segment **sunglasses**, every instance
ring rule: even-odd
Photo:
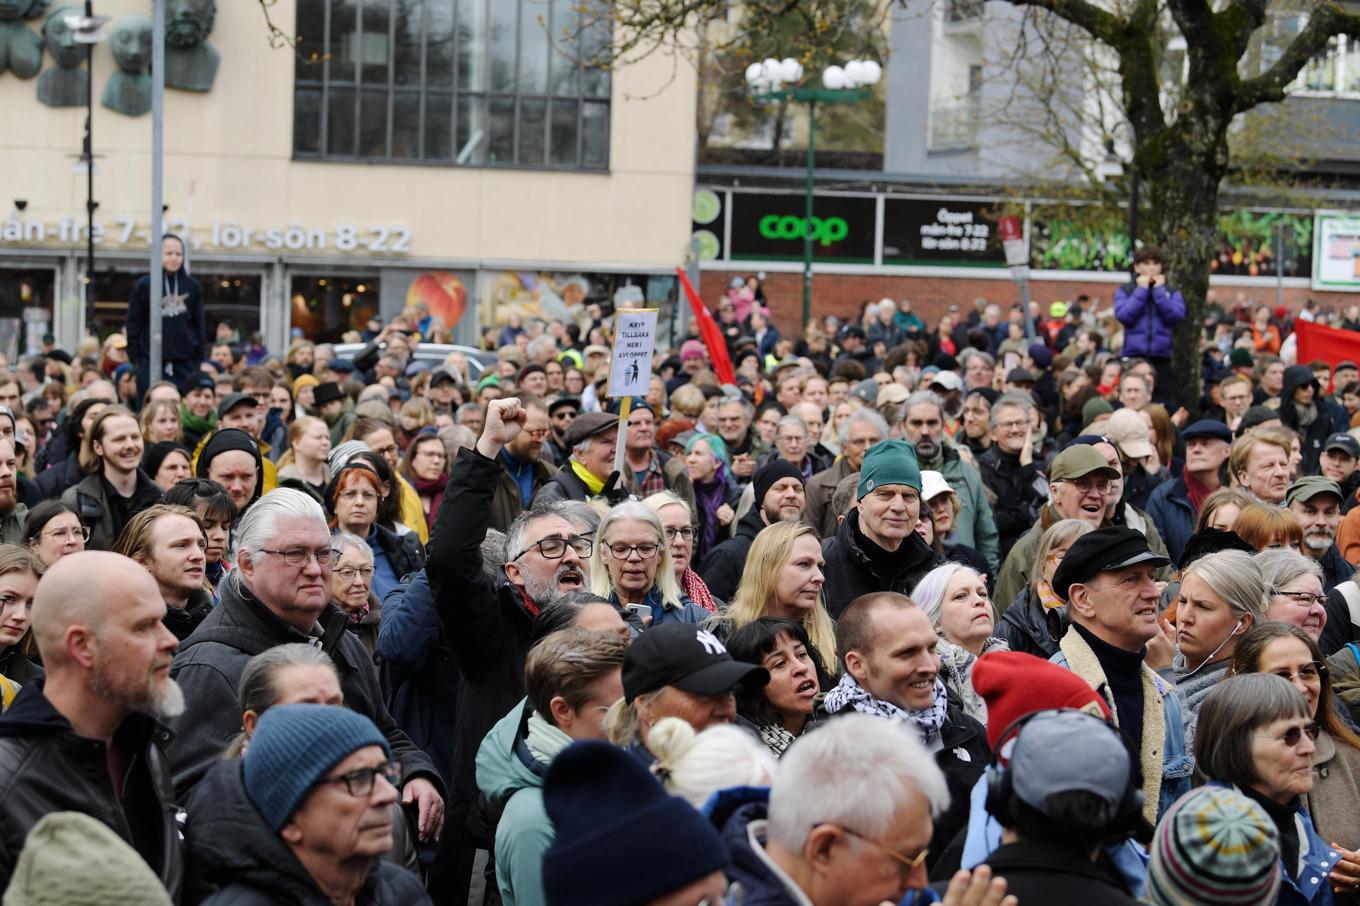
[[[1314,741],[1319,737],[1320,725],[1314,722],[1310,722],[1305,724],[1292,726],[1282,736],[1271,736],[1267,734],[1255,734],[1279,740],[1289,747],[1297,746],[1300,742],[1303,735],[1307,735],[1309,739]]]

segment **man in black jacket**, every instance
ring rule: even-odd
[[[1033,457],[1031,412],[1033,404],[1028,396],[1021,394],[1006,394],[995,402],[990,414],[992,444],[978,458],[978,467],[992,502],[994,519],[998,531],[999,562],[1003,564],[1011,548],[1018,539],[1033,527],[1046,500],[1044,479],[1040,471],[1042,464]]]
[[[66,556],[45,573],[32,609],[32,628],[47,674],[27,684],[0,721],[0,885],[7,886],[27,833],[46,813],[75,810],[100,820],[138,852],[177,901],[183,878],[183,865],[170,772],[163,749],[170,734],[154,718],[171,718],[184,710],[184,695],[167,673],[178,640],[160,623],[166,609],[152,577],[131,560],[111,553],[85,552]]]
[[[775,458],[756,472],[753,483],[754,499],[756,503],[738,523],[734,536],[717,545],[705,557],[700,574],[708,588],[720,601],[731,601],[741,579],[747,556],[757,534],[765,527],[781,521],[797,522],[804,520],[806,500],[803,475],[797,466],[781,458]]]
[[[613,470],[617,440],[618,416],[600,412],[589,412],[577,416],[565,433],[565,445],[571,452],[571,457],[554,476],[534,493],[531,504],[538,505],[564,500],[587,500],[593,496],[609,495],[605,485]],[[516,399],[518,417],[521,423],[527,415]],[[517,436],[523,424],[517,423],[512,437]]]
[[[435,840],[442,824],[444,785],[428,757],[398,728],[385,706],[373,662],[357,635],[347,630],[351,617],[329,601],[331,588],[330,534],[320,505],[305,492],[284,488],[263,496],[242,519],[238,527],[238,568],[222,584],[218,605],[180,647],[171,670],[189,702],[187,715],[173,724],[176,735],[169,749],[177,791],[184,795],[221,756],[241,726],[238,689],[243,668],[252,656],[282,644],[294,642],[318,646],[331,657],[340,679],[345,705],[375,722],[404,768],[403,803],[416,805],[420,839]]]
[[[466,901],[475,849],[487,847],[492,820],[484,819],[476,802],[475,757],[484,736],[524,696],[523,669],[534,617],[559,592],[588,590],[591,541],[552,507],[534,506],[517,516],[507,534],[506,561],[493,581],[484,570],[481,550],[497,484],[501,449],[520,433],[528,417],[517,398],[490,401],[482,434],[475,449],[461,449],[439,509],[427,551],[426,569],[442,631],[460,675],[453,759],[454,770],[447,827],[430,880],[431,890],[441,902]],[[475,836],[469,829],[469,813],[477,817],[480,830]]]
[[[906,595],[938,561],[933,551],[915,530],[920,514],[921,474],[913,447],[903,440],[885,440],[870,449],[864,458],[855,494],[857,503],[838,528],[835,535],[823,541],[825,587],[828,611],[838,620],[852,600],[870,592],[891,591]]]

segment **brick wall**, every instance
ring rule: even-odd
[[[1020,302],[1019,288],[1013,281],[964,277],[935,277],[831,274],[814,276],[812,311],[814,316],[835,315],[843,319],[857,315],[865,301],[888,297],[912,300],[914,311],[931,326],[954,303],[966,312],[974,299],[982,297],[1007,307]],[[777,327],[785,336],[801,333],[802,273],[768,273],[763,286]],[[1045,306],[1052,301],[1073,299],[1082,292],[1109,303],[1118,284],[1113,283],[1034,280],[1030,285],[1031,298]],[[1306,287],[1284,287],[1284,304],[1297,311],[1309,297],[1336,311],[1360,302],[1360,294],[1314,291]],[[732,276],[749,276],[754,270],[702,271],[699,291],[707,305],[715,309]],[[1224,286],[1215,288],[1220,302],[1231,302],[1239,288],[1272,306],[1276,299],[1274,286]]]

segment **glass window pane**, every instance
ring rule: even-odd
[[[1352,38],[1343,38],[1346,42],[1346,50],[1343,68],[1343,76],[1340,90],[1349,93],[1360,92],[1360,39]]]
[[[555,99],[552,103],[550,144],[551,150],[551,164],[575,166],[578,162],[577,153],[577,139],[578,125],[577,121],[579,102],[572,100]]]
[[[582,76],[583,94],[589,97],[608,97],[610,92],[610,82],[609,69],[605,62],[610,41],[609,20],[605,13],[597,9],[588,15],[587,24],[582,33],[579,48],[579,58],[583,71]]]
[[[426,3],[422,0],[407,0],[398,4],[394,10],[396,35],[395,62],[393,80],[396,85],[419,86],[421,77],[421,57]]]
[[[552,94],[574,96],[579,93],[579,79],[580,69],[576,54],[576,44],[580,22],[577,0],[551,0],[551,15],[550,85]]]
[[[357,18],[357,0],[331,0],[331,19],[326,52],[329,56],[329,79],[333,82],[353,82],[356,73],[355,61]]]
[[[424,158],[431,161],[448,162],[453,156],[452,107],[452,96],[445,92],[428,92],[424,97],[425,111],[425,137]]]
[[[514,92],[516,83],[516,69],[518,2],[492,2],[491,8],[489,52],[490,56],[490,90]]]
[[[487,42],[486,0],[458,0],[457,13],[457,87],[464,91],[482,91],[485,87],[485,50]]]
[[[521,15],[519,65],[519,94],[543,94],[547,91],[548,45],[548,17],[550,10],[548,0],[521,0]]]
[[[295,81],[319,81],[322,77],[323,67],[321,59],[324,52],[325,0],[300,0],[297,13],[297,54],[295,58]]]
[[[330,87],[328,99],[327,153],[331,155],[350,156],[354,155],[354,142],[356,93],[354,89]]]
[[[518,164],[527,165],[542,165],[545,161],[545,129],[547,101],[539,99],[522,98],[520,102],[520,122]]]
[[[426,86],[431,87],[451,87],[453,83],[453,16],[454,0],[424,0],[427,12],[426,37]]]
[[[602,168],[608,166],[609,132],[609,104],[586,102],[582,108],[582,166]]]
[[[389,76],[389,67],[391,54],[389,30],[389,0],[365,0],[362,9],[362,34],[358,51],[362,81],[371,84],[387,84]]]
[[[419,91],[399,91],[394,94],[393,105],[392,142],[390,152],[390,157],[404,159],[418,159],[421,155],[419,124],[421,97]]]
[[[486,100],[483,96],[459,96],[454,147],[455,163],[466,165],[479,165],[485,162],[488,142]]]
[[[489,130],[486,162],[493,164],[514,164],[514,132],[515,102],[513,98],[496,97],[488,100],[488,114]]]
[[[320,152],[321,89],[299,88],[295,91],[294,110],[294,152],[298,154],[315,154]]]
[[[359,157],[387,157],[387,114],[388,92],[384,90],[363,90],[361,100],[359,150]]]

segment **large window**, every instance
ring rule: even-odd
[[[298,0],[298,59],[295,69],[294,153],[299,158],[407,161],[455,165],[603,169],[608,168],[610,76],[607,66],[599,65],[610,39],[608,20],[597,4],[580,0]]]

